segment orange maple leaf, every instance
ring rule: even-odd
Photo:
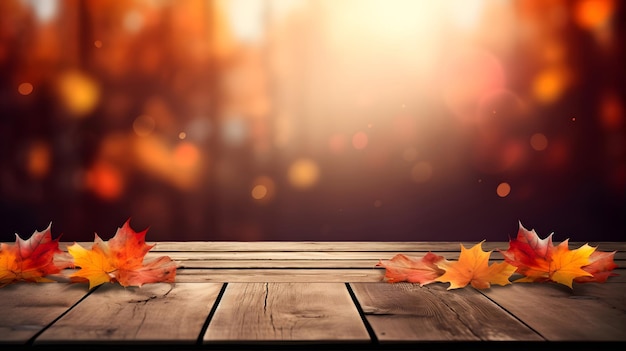
[[[467,250],[461,243],[461,250],[458,261],[441,260],[435,264],[446,272],[442,275],[434,280],[438,282],[450,282],[448,290],[465,287],[468,283],[477,289],[486,289],[490,288],[491,284],[506,285],[511,284],[509,278],[517,268],[505,262],[489,264],[489,258],[492,251],[484,252],[481,247],[484,240]]]
[[[614,251],[610,253],[599,251],[586,244],[574,250],[569,250],[569,241],[565,240],[556,246],[552,243],[552,233],[546,239],[540,239],[534,230],[528,230],[519,223],[518,238],[509,240],[509,248],[505,251],[500,251],[508,263],[516,267],[516,272],[524,276],[514,282],[542,282],[551,281],[566,285],[572,289],[572,282],[604,282],[609,277],[617,274],[610,272],[618,266],[613,262]]]
[[[614,261],[614,256],[617,251],[607,252],[595,250],[589,257],[590,264],[581,268],[593,276],[588,276],[578,277],[574,279],[574,282],[580,283],[597,282],[604,282],[611,276],[617,276],[619,275],[611,271],[619,266]]]
[[[381,260],[375,265],[384,267],[386,270],[384,278],[389,283],[403,282],[418,283],[422,286],[434,282],[434,279],[442,275],[445,271],[436,266],[436,262],[443,260],[444,257],[429,252],[422,257],[416,258],[412,258],[402,254],[397,254],[385,263]]]
[[[55,261],[55,255],[63,253],[58,246],[58,238],[52,241],[51,222],[43,232],[35,231],[28,240],[21,239],[17,233],[15,244],[8,244],[4,243],[0,244],[0,287],[19,281],[40,282],[51,282],[55,281],[45,277],[47,276],[58,273],[63,269],[72,265],[68,262],[62,263]]]
[[[175,283],[176,263],[167,256],[163,256],[144,263],[144,256],[155,246],[145,244],[145,237],[147,230],[136,232],[130,227],[129,219],[117,231],[114,237],[107,242],[103,241],[96,233],[94,243],[89,251],[76,243],[68,247],[68,252],[74,259],[74,264],[81,269],[69,276],[72,282],[82,282],[89,281],[89,289],[107,282],[117,282],[123,286],[141,286],[148,283],[164,282]]]

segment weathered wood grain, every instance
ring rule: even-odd
[[[425,252],[420,252],[402,251],[391,253],[370,251],[356,252],[323,251],[319,252],[284,252],[280,251],[272,252],[248,251],[205,252],[188,252],[148,252],[145,259],[150,259],[166,255],[172,259],[178,261],[200,261],[211,262],[221,260],[263,260],[267,261],[274,260],[370,260],[374,261],[391,259],[396,254],[403,254],[413,257],[421,257],[425,255]],[[438,252],[437,254],[449,259],[454,260],[458,259],[460,251],[452,252]],[[618,265],[626,267],[626,260],[622,259],[626,257],[626,253],[619,252],[615,254],[615,260]],[[490,256],[492,260],[499,261],[503,260],[502,254],[498,252],[492,252]]]
[[[155,251],[349,251],[375,251],[380,252],[413,251],[421,252],[458,251],[461,244],[468,248],[480,242],[479,240],[474,242],[440,242],[435,241],[427,242],[420,241],[402,242],[351,241],[323,242],[255,241],[247,242],[243,241],[237,242],[219,241],[163,242],[153,242]],[[598,250],[609,251],[626,251],[626,242],[568,242],[571,249],[587,243],[592,246],[598,246]],[[507,249],[509,245],[508,241],[491,242],[486,240],[482,245],[484,250]],[[555,240],[555,245],[559,242]]]
[[[141,287],[122,287],[117,284],[106,284],[101,286],[62,318],[55,323],[37,338],[35,345],[47,344],[61,342],[66,344],[85,342],[93,343],[122,342],[152,342],[159,341],[183,344],[195,343],[198,339],[205,321],[217,297],[222,285],[207,283],[202,284],[184,283],[170,284],[159,283],[145,285]]]
[[[42,330],[69,309],[77,302],[86,295],[87,291],[83,285],[71,285],[59,283],[16,283],[0,288],[0,299],[1,303],[0,314],[0,344],[10,343],[23,344]]]
[[[384,269],[370,269],[186,269],[178,271],[176,279],[177,282],[299,282],[303,283],[312,282],[376,282],[381,280],[384,275]]]
[[[430,250],[451,260],[458,259],[461,243],[443,242],[159,242],[147,255],[148,259],[168,255],[178,263],[175,288],[168,284],[148,284],[140,288],[124,288],[115,284],[105,284],[87,296],[86,284],[13,284],[0,289],[3,306],[0,310],[0,344],[13,345],[34,340],[35,346],[80,345],[173,345],[178,349],[199,347],[196,342],[203,341],[209,349],[224,344],[247,345],[251,344],[276,345],[284,343],[338,345],[358,344],[374,349],[397,344],[461,347],[483,345],[501,345],[481,341],[515,342],[507,345],[552,345],[543,341],[567,342],[625,341],[626,309],[626,243],[588,243],[603,251],[617,250],[615,261],[618,267],[606,283],[574,284],[574,289],[551,283],[516,284],[479,291],[469,288],[446,291],[447,284],[435,283],[422,287],[408,283],[390,284],[383,281],[385,269],[375,265],[381,260],[389,259],[399,252],[418,258]],[[484,242],[484,250],[506,249],[509,242]],[[349,292],[353,292],[365,312],[365,317],[360,316]],[[371,325],[377,340],[371,340],[362,317]],[[491,262],[503,260],[501,254],[494,250]],[[214,304],[224,286],[228,286],[218,305]],[[208,319],[211,319],[206,334],[202,333]],[[74,269],[67,269],[62,273],[68,277]],[[572,242],[570,249],[585,244]],[[80,243],[87,249],[92,243]],[[467,248],[477,243],[463,243]],[[61,243],[61,248],[74,243]]]
[[[318,242],[296,241],[180,241],[146,242],[154,246],[151,251],[164,252],[183,252],[196,251],[217,252],[240,251],[262,251],[266,252],[287,251],[303,252],[312,251],[338,251],[349,252],[368,251],[393,253],[403,251],[424,252],[433,251],[431,252],[459,251],[461,243],[468,248],[480,242],[480,240],[473,242],[446,242],[434,241],[388,242],[356,241]],[[626,251],[626,242],[569,242],[569,247],[573,249],[587,243],[592,246],[597,246],[597,250],[608,251]],[[502,241],[496,242],[486,241],[482,245],[484,250],[508,249],[509,241]],[[59,242],[59,248],[64,249],[75,242]],[[91,247],[92,242],[77,242],[85,248]],[[560,241],[554,241],[555,245]]]
[[[303,260],[299,259],[291,260],[240,260],[235,259],[231,260],[195,260],[177,261],[179,268],[204,268],[213,269],[217,268],[224,269],[228,268],[233,269],[266,268],[275,268],[279,269],[288,268],[298,268],[313,269],[317,268],[330,269],[355,268],[361,268],[368,269],[375,268],[378,261],[373,259],[367,260],[362,260],[358,259],[352,260]]]
[[[229,283],[204,337],[204,343],[268,341],[297,341],[326,342],[333,341],[370,342],[370,337],[344,283],[265,283]]]
[[[353,291],[376,335],[380,342],[437,341],[534,341],[543,340],[540,336],[472,288],[447,291],[447,284],[435,283],[421,287],[417,284],[403,283],[388,284],[390,283],[350,283]]]
[[[573,289],[561,284],[551,283],[535,283],[525,284],[521,283],[508,286],[504,289],[492,289],[482,293],[503,308],[511,313],[535,330],[549,341],[626,341],[626,310],[624,305],[626,300],[626,284],[622,283],[587,284],[574,284]]]

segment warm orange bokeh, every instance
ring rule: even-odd
[[[68,240],[89,240],[92,233],[105,231],[130,216],[139,227],[150,227],[153,240],[500,240],[510,234],[519,219],[582,241],[619,240],[626,229],[626,122],[624,112],[624,3],[613,0],[466,0],[421,1],[417,0],[326,0],[46,1],[0,0],[0,105],[2,109],[0,160],[0,191],[3,238],[54,221]]]

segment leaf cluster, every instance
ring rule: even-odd
[[[484,240],[468,249],[462,245],[458,261],[450,261],[439,255],[429,252],[421,257],[409,257],[400,253],[386,261],[380,260],[377,265],[385,268],[385,275],[383,279],[390,283],[403,282],[417,283],[421,286],[435,282],[450,283],[448,290],[460,288],[470,285],[477,289],[488,289],[493,284],[504,286],[512,283],[510,279],[514,274],[522,276],[513,282],[555,282],[572,288],[572,283],[604,282],[611,276],[618,275],[612,271],[617,267],[613,259],[615,252],[607,252],[599,251],[587,244],[573,250],[569,249],[568,239],[555,246],[552,241],[552,234],[541,240],[535,231],[526,229],[520,222],[517,237],[509,240],[508,250],[499,250],[505,261],[488,264],[492,251],[485,252],[481,247]]]
[[[23,240],[16,233],[16,240],[15,244],[2,243],[0,249],[0,287],[20,281],[41,282],[51,282],[53,276],[63,276],[62,271],[68,268],[76,269],[68,277],[71,283],[88,283],[90,289],[107,282],[118,283],[123,286],[141,286],[148,283],[165,282],[174,283],[176,274],[176,264],[168,255],[149,260],[144,259],[146,255],[155,245],[146,245],[145,238],[147,230],[136,232],[130,226],[130,218],[117,231],[113,238],[108,241],[103,241],[96,233],[93,245],[88,249],[84,248],[77,243],[69,246],[67,254],[59,249],[58,238],[52,241],[51,224],[42,232],[35,231],[28,240]]]

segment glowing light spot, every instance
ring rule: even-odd
[[[21,83],[18,87],[18,91],[20,94],[25,96],[30,94],[33,92],[34,88],[32,84],[27,82],[23,82],[25,83]]]
[[[485,6],[484,1],[467,1],[458,0],[446,3],[447,7],[446,9],[448,14],[452,20],[452,24],[463,30],[471,30],[475,29],[480,20],[481,15]]]
[[[495,56],[488,52],[477,49],[470,49],[461,51],[455,55],[451,56],[443,71],[442,92],[444,100],[449,110],[464,121],[473,121],[478,102],[484,95],[492,91],[502,89],[505,84],[505,75],[504,70],[500,62]]]
[[[533,96],[539,101],[545,103],[551,103],[557,100],[565,90],[568,84],[569,77],[565,69],[556,67],[544,70],[535,77],[532,83],[532,88]]]
[[[243,119],[239,117],[228,117],[223,121],[222,126],[222,133],[225,143],[232,146],[236,146],[240,145],[244,142],[248,135],[248,129]]]
[[[374,207],[379,208],[381,207],[383,203],[382,202],[382,201],[378,199],[374,201]]]
[[[99,48],[97,49],[102,48],[103,44],[101,40],[95,40],[94,43],[94,47]]]
[[[136,10],[128,12],[125,16],[124,15],[123,24],[126,30],[132,33],[139,31],[143,25],[144,21],[144,18],[141,12]]]
[[[313,160],[305,158],[301,158],[292,163],[288,170],[288,179],[291,185],[295,187],[300,189],[304,189],[309,188],[316,184],[319,178],[319,169],[317,165]]]
[[[508,183],[504,182],[501,182],[497,187],[496,191],[497,195],[501,197],[505,197],[509,195],[511,191],[511,187]]]
[[[546,136],[544,134],[540,133],[536,133],[532,135],[530,139],[530,143],[533,149],[537,151],[541,151],[546,149],[548,145],[548,140]]]
[[[617,130],[621,129],[624,124],[624,108],[622,103],[619,97],[614,93],[610,93],[604,95],[601,102],[600,111],[600,115],[602,124],[605,129],[610,130]]]
[[[330,137],[328,144],[329,148],[329,149],[332,153],[336,154],[340,154],[341,153],[345,150],[346,146],[346,138],[344,134],[335,134]]]
[[[182,140],[186,139],[187,135],[185,132],[181,132],[178,134],[178,138],[181,140]]]
[[[174,154],[173,155],[175,164],[181,168],[187,169],[192,168],[198,164],[200,157],[200,152],[196,146],[189,142],[182,142],[178,144],[174,150]]]
[[[133,129],[136,134],[141,137],[145,137],[149,135],[154,131],[156,124],[154,118],[148,115],[139,115],[133,122]]]
[[[251,192],[251,195],[254,199],[259,200],[263,199],[267,194],[268,193],[267,189],[264,185],[260,185],[261,184],[254,186],[254,187]]]
[[[431,179],[433,171],[431,164],[427,162],[423,161],[417,163],[412,167],[411,172],[411,176],[412,180],[418,183],[423,183]]]
[[[81,117],[89,113],[94,109],[98,102],[100,97],[100,89],[96,82],[90,77],[78,71],[68,71],[61,75],[58,80],[57,90],[60,96],[61,100],[65,105],[67,109],[77,117]]]
[[[270,201],[273,197],[275,192],[275,185],[274,181],[270,178],[266,176],[259,176],[254,179],[252,184],[251,197],[256,200],[260,202],[266,202]]]
[[[41,178],[48,174],[50,168],[51,160],[51,153],[50,148],[48,144],[44,142],[36,142],[31,145],[28,151],[27,160],[27,170],[30,175],[35,178]]]
[[[407,147],[403,152],[402,157],[405,161],[410,162],[411,162],[415,161],[418,155],[418,152],[416,148],[414,147]]]
[[[104,162],[97,162],[92,168],[87,171],[85,179],[87,187],[99,197],[106,200],[113,200],[118,198],[122,193],[124,186],[124,181],[122,175],[114,166]]]
[[[53,20],[57,15],[60,3],[58,1],[43,1],[29,0],[25,2],[32,6],[34,13],[38,21],[45,23]]]
[[[615,2],[612,0],[580,0],[576,2],[574,10],[574,20],[576,24],[585,29],[594,29],[602,26],[608,21],[615,10]]]
[[[211,120],[205,117],[198,117],[193,119],[187,124],[185,128],[186,132],[186,137],[195,142],[202,142],[206,140],[211,134],[212,128]]]
[[[368,138],[367,134],[361,131],[356,133],[355,133],[352,138],[352,144],[355,149],[360,150],[364,149],[368,144]]]

